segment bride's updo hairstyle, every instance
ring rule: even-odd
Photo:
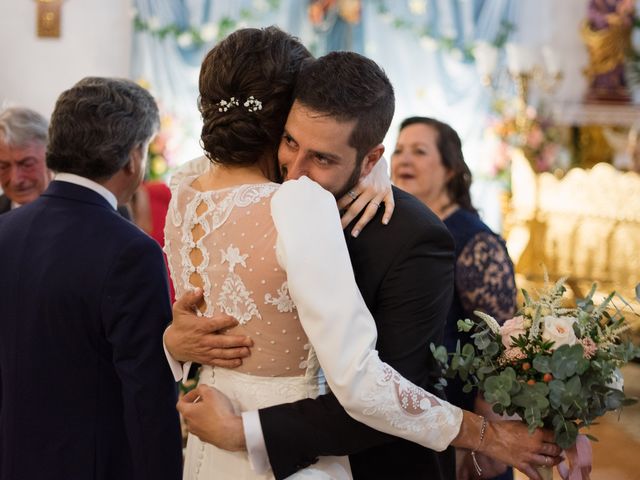
[[[213,163],[238,166],[254,164],[265,154],[273,153],[274,159],[287,116],[293,101],[293,89],[302,63],[311,56],[307,49],[294,37],[273,26],[262,29],[247,28],[235,31],[214,47],[207,55],[202,64],[199,81],[199,107],[203,120],[201,144],[208,157]]]

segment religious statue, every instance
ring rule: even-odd
[[[635,1],[631,0],[590,0],[588,8],[588,17],[581,30],[581,34],[589,52],[590,62],[585,72],[589,81],[589,89],[587,93],[587,101],[616,102],[630,102],[630,95],[625,76],[624,65],[625,55],[630,46]]]

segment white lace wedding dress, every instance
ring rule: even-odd
[[[177,296],[194,286],[203,286],[205,303],[198,315],[209,316],[220,310],[239,319],[240,324],[228,333],[251,336],[254,341],[253,353],[235,370],[202,367],[199,381],[216,387],[229,397],[238,413],[320,395],[326,390],[318,358],[333,392],[352,417],[379,430],[406,438],[436,450],[443,450],[458,433],[462,415],[460,410],[410,383],[377,357],[375,324],[357,289],[333,196],[307,178],[281,185],[270,183],[247,185],[207,192],[196,191],[191,185],[195,177],[185,177],[174,190],[165,228],[165,247]],[[247,454],[223,451],[190,435],[185,460],[185,480],[274,478],[252,472]],[[290,478],[349,479],[351,475],[347,457],[322,457],[319,462],[295,474]]]

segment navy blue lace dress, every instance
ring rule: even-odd
[[[460,208],[443,221],[454,238],[456,262],[455,267],[455,286],[453,303],[448,315],[443,342],[449,351],[454,351],[458,340],[462,345],[473,342],[468,335],[458,332],[457,323],[459,319],[474,318],[473,311],[478,310],[489,314],[501,323],[513,317],[516,311],[516,291],[513,266],[502,238],[490,230],[475,213]],[[451,403],[470,411],[474,411],[475,390],[466,394],[462,390],[463,382],[448,380],[446,391],[447,398]],[[510,468],[506,473],[496,478],[502,480],[514,478]]]

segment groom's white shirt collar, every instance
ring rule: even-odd
[[[78,185],[94,191],[107,200],[114,210],[117,210],[117,200],[114,194],[103,186],[87,178],[69,173],[57,173],[53,180],[66,182]]]

